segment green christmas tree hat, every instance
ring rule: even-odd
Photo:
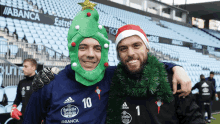
[[[84,0],[86,1],[83,3],[79,3],[83,8],[75,17],[72,22],[72,23],[68,32],[68,45],[69,53],[71,61],[71,67],[75,72],[75,78],[78,82],[83,84],[84,85],[89,86],[93,85],[102,80],[104,76],[105,70],[108,66],[108,57],[109,43],[107,34],[106,30],[103,26],[98,23],[99,19],[99,15],[96,9],[92,8],[97,4],[92,3],[88,0]],[[97,40],[101,46],[101,58],[99,63],[95,69],[91,71],[87,71],[83,69],[79,61],[78,57],[78,53],[79,43],[86,38],[93,38]]]

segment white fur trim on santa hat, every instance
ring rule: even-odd
[[[115,43],[117,48],[118,43],[122,40],[128,37],[135,35],[137,35],[142,39],[146,46],[149,50],[149,53],[151,51],[150,48],[149,42],[148,42],[146,37],[140,32],[136,30],[126,30],[122,32],[117,36]]]

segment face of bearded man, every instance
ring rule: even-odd
[[[120,41],[118,45],[117,50],[119,54],[120,59],[122,63],[125,67],[130,73],[131,74],[136,74],[140,73],[143,69],[144,65],[146,64],[147,58],[147,54],[149,51],[143,41],[139,36],[135,35],[128,37]]]

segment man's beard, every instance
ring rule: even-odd
[[[121,62],[125,70],[130,77],[131,75],[131,78],[140,78],[143,71],[144,67],[147,63],[147,59],[145,59],[142,63],[141,61],[140,68],[138,70],[134,71],[130,71],[127,65],[122,61]]]

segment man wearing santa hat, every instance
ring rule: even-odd
[[[147,38],[145,33],[138,25],[126,25],[118,29],[118,33],[116,35],[116,39],[115,43],[117,48],[117,54],[120,61],[113,75],[109,93],[109,98],[107,112],[107,116],[106,120],[107,124],[115,124],[119,123],[130,124],[193,124],[206,124],[200,112],[199,107],[193,99],[191,94],[190,94],[184,98],[178,96],[178,94],[173,95],[171,87],[172,87],[172,80],[173,74],[166,71],[163,63],[159,62],[156,57],[150,54],[150,50],[149,42]],[[180,89],[180,85],[178,85],[178,90]]]

